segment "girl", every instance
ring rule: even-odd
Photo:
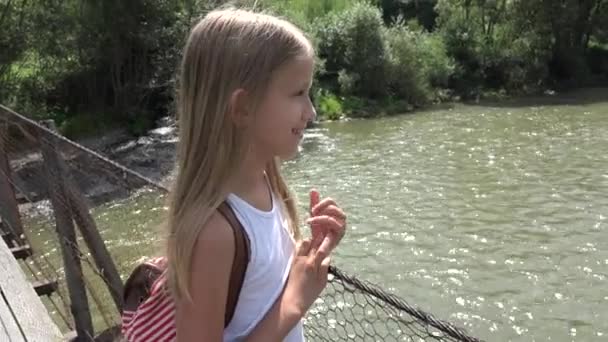
[[[311,191],[309,223],[313,232],[311,239],[302,239],[298,226],[296,204],[281,175],[278,161],[295,155],[308,122],[314,119],[315,113],[309,95],[314,69],[314,52],[311,44],[302,32],[289,23],[274,17],[242,10],[229,9],[212,11],[192,29],[184,50],[178,98],[178,123],[179,127],[178,172],[171,198],[168,227],[166,286],[175,310],[171,322],[149,324],[148,335],[180,341],[304,341],[301,319],[326,285],[329,256],[344,234],[346,217],[340,208],[329,198],[320,201],[317,191]],[[225,200],[233,209],[250,242],[250,259],[232,321],[224,328],[225,309],[230,275],[235,253],[235,237],[227,219],[216,210]]]

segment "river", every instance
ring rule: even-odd
[[[396,293],[413,305],[466,328],[471,334],[489,341],[602,341],[608,335],[608,93],[604,101],[589,100],[549,101],[545,104],[529,103],[471,105],[457,104],[422,112],[383,118],[324,123],[306,132],[300,155],[285,166],[285,173],[303,208],[308,203],[308,192],[311,187],[319,188],[321,195],[334,197],[348,214],[349,230],[333,261],[341,268]],[[95,211],[112,252],[119,257],[124,272],[137,257],[154,251],[163,204],[157,194],[143,196],[127,205],[113,204]]]
[[[327,124],[313,132],[305,144],[302,156],[287,169],[298,194],[303,197],[311,186],[319,187],[322,194],[337,198],[349,214],[351,229],[338,254],[337,263],[346,269],[396,291],[409,301],[439,316],[458,321],[475,334],[493,341],[582,341],[603,340],[608,332],[608,233],[608,102],[582,105],[503,107],[458,105],[449,109],[382,119]]]

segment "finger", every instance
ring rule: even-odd
[[[331,256],[326,257],[322,262],[321,265],[323,268],[328,268],[330,266],[331,262]]]
[[[312,189],[310,192],[310,198],[309,213],[313,214],[312,213],[312,209],[319,203],[320,199],[320,194],[316,189]]]
[[[346,219],[346,216],[344,212],[338,207],[334,205],[330,205],[326,207],[325,206],[324,210],[320,210],[313,215],[315,216],[323,215],[328,216],[332,216],[343,221],[347,220]]]
[[[331,198],[325,198],[319,202],[314,206],[311,209],[311,216],[315,216],[317,215],[327,207],[331,205],[338,207],[335,201]]]
[[[329,235],[327,235],[323,240],[318,250],[318,251],[322,251],[325,255],[329,255],[331,251],[335,246],[335,240],[336,240],[333,236]]]
[[[311,225],[312,243],[314,245],[319,245],[321,241],[324,236],[322,227],[319,225]]]
[[[308,254],[311,248],[311,243],[310,239],[303,239],[305,240],[301,240],[297,243],[296,250],[296,255],[300,256],[304,256]]]
[[[316,254],[322,242],[322,238],[316,237],[317,238],[313,238],[310,243],[310,247],[307,253],[307,254],[311,260],[315,258],[314,257]]]
[[[314,258],[313,263],[318,267],[320,267],[323,260],[329,256],[330,251],[328,247],[328,244],[324,241],[328,240],[327,236],[321,243],[321,244],[318,249],[316,249],[314,254],[311,253],[311,257]]]
[[[307,219],[307,223],[311,225],[311,229],[318,229],[313,227],[319,227],[330,230],[340,236],[344,230],[345,223],[333,217],[327,216],[318,216]]]
[[[322,260],[319,271],[320,271],[320,275],[323,279],[327,279],[327,275],[329,270],[329,267],[331,263],[331,257],[329,256]]]
[[[323,248],[328,248],[329,251],[333,250],[339,243],[345,234],[345,226],[336,221],[334,218],[326,217],[317,217],[313,219],[318,223],[313,222],[311,226],[313,230],[320,230],[319,236],[326,238],[330,237],[329,247],[323,246]],[[315,245],[317,242],[317,238],[315,238]],[[317,222],[322,221],[321,224]],[[320,245],[318,249],[322,248]]]

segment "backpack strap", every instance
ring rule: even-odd
[[[229,324],[235,312],[236,306],[244,280],[250,256],[250,242],[244,228],[236,216],[232,208],[225,201],[219,206],[218,210],[229,223],[233,231],[235,240],[235,253],[230,276],[229,287],[225,313],[225,328]],[[125,284],[124,288],[122,313],[126,312],[135,312],[140,304],[149,298],[151,293],[152,287],[160,276],[164,274],[166,263],[149,261],[139,264],[131,273]]]
[[[235,253],[231,273],[225,315],[225,326],[227,326],[231,320],[235,312],[236,306],[244,280],[247,267],[249,262],[250,252],[250,244],[249,239],[245,230],[241,223],[237,218],[232,208],[224,200],[217,210],[226,218],[233,230],[235,241]]]

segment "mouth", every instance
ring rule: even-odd
[[[293,127],[292,132],[293,134],[299,137],[302,137],[303,135],[304,129],[294,128]]]

